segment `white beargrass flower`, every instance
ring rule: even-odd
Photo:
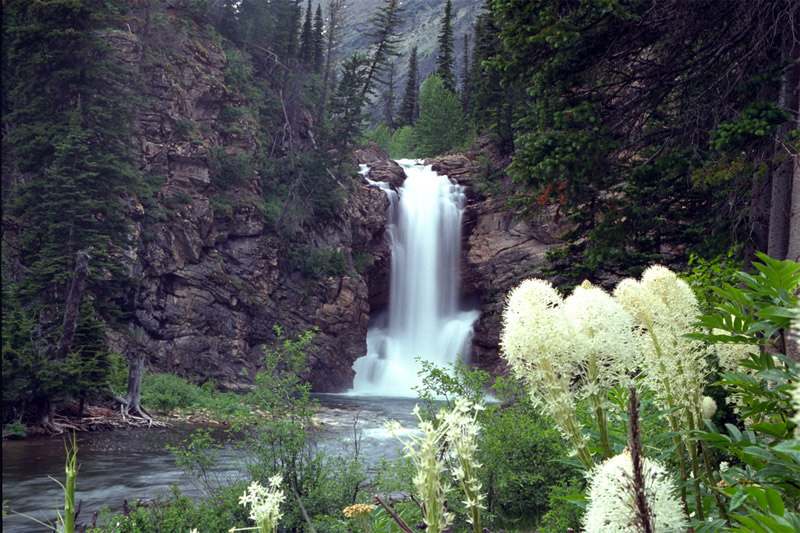
[[[475,531],[482,531],[480,514],[480,510],[486,508],[483,502],[486,496],[481,491],[482,487],[477,476],[477,471],[481,466],[475,458],[479,428],[477,413],[485,408],[464,399],[457,401],[453,409],[449,411],[440,411],[437,416],[447,431],[448,450],[454,457],[453,475],[462,486],[465,494],[465,505],[469,511],[468,523],[472,524]]]
[[[633,481],[633,467],[630,454],[628,450],[606,461],[589,474],[590,483],[588,491],[589,504],[583,522],[585,533],[640,533],[636,520],[637,512]],[[687,525],[680,500],[676,494],[676,486],[664,467],[658,462],[643,458],[642,465],[645,495],[651,515],[654,533],[686,532]]]
[[[276,531],[280,519],[283,515],[280,510],[281,503],[285,501],[285,496],[283,491],[279,488],[283,478],[279,475],[275,475],[269,479],[269,487],[265,487],[256,481],[252,482],[240,498],[239,503],[244,506],[250,505],[250,513],[249,517],[256,522],[259,533],[272,533]]]
[[[703,419],[712,419],[717,410],[717,405],[714,399],[708,396],[703,396],[701,410]]]
[[[572,389],[572,379],[578,367],[570,355],[572,351],[572,335],[570,322],[564,313],[563,300],[548,281],[530,279],[524,281],[509,294],[504,314],[504,326],[501,336],[502,352],[514,373],[528,384],[533,404],[541,408],[554,419],[563,436],[575,446],[578,457],[582,464],[588,468],[592,466],[591,455],[575,414],[576,396]]]
[[[444,463],[439,460],[441,447],[445,444],[447,429],[446,424],[441,424],[437,427],[429,421],[422,419],[419,409],[416,405],[412,412],[418,417],[418,427],[422,436],[409,435],[407,440],[399,438],[403,444],[405,456],[411,459],[416,468],[412,481],[422,506],[424,523],[430,533],[440,533],[453,522],[453,514],[446,512],[445,506],[447,494],[452,488],[448,481],[443,479]],[[386,425],[391,433],[398,435],[401,428],[397,422],[391,422]]]
[[[632,383],[628,373],[635,370],[638,344],[634,332],[633,321],[628,312],[603,289],[586,281],[564,300],[563,308],[567,319],[571,324],[571,350],[575,364],[579,369],[580,383],[578,393],[581,397],[601,401],[596,407],[605,407],[605,391],[617,385],[628,386]]]
[[[720,368],[725,371],[730,372],[745,371],[743,372],[748,373],[750,369],[739,367],[741,361],[747,359],[748,355],[758,349],[750,344],[727,342],[715,342],[712,346],[717,358]],[[718,329],[713,329],[711,334],[716,336],[731,335],[726,331]]]
[[[690,429],[699,429],[703,391],[708,371],[705,360],[700,354],[700,341],[689,339],[683,336],[693,331],[692,325],[700,315],[699,305],[691,288],[668,269],[662,266],[652,266],[645,271],[640,282],[629,278],[621,281],[614,290],[614,297],[632,315],[639,332],[640,365],[644,370],[644,384],[656,393],[656,400],[663,409],[681,406],[687,407],[685,414]]]

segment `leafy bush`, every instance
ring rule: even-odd
[[[368,268],[374,264],[374,259],[371,253],[362,251],[356,251],[353,255],[353,266],[356,271],[360,274],[364,274]]]
[[[209,168],[212,180],[216,184],[223,187],[241,185],[247,182],[255,177],[255,170],[252,154],[227,154],[224,148],[217,148],[209,151]]]
[[[186,408],[191,406],[199,399],[198,387],[184,378],[168,373],[146,373],[143,377],[141,399],[144,406],[153,408],[170,415],[176,408]]]
[[[218,532],[229,531],[231,527],[244,527],[250,525],[247,509],[239,504],[238,500],[244,490],[244,483],[216,491],[208,500],[194,500],[183,495],[177,485],[172,486],[172,494],[168,496],[159,496],[154,503],[144,506],[138,500],[133,503],[132,508],[127,516],[107,510],[102,511],[99,522],[101,526],[88,530],[99,533],[150,533],[154,532],[165,533],[184,533],[194,530],[205,532]]]
[[[14,420],[4,425],[2,429],[2,434],[3,438],[23,438],[27,436],[27,426],[19,420]]]
[[[392,159],[410,158],[414,154],[417,145],[416,132],[412,126],[403,126],[395,131],[392,135],[386,148],[389,155]]]

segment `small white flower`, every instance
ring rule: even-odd
[[[728,471],[730,467],[730,466],[729,462],[725,461],[721,461],[719,467],[720,472],[724,473]]]
[[[713,398],[707,396],[703,396],[701,410],[703,418],[707,419],[711,419],[717,411],[717,405]]]

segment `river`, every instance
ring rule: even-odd
[[[76,501],[83,500],[79,521],[90,521],[93,512],[106,505],[113,510],[120,510],[124,500],[151,499],[160,494],[170,494],[170,485],[178,483],[186,495],[200,496],[199,487],[176,466],[174,454],[166,449],[167,445],[175,446],[192,433],[198,426],[179,425],[168,428],[121,430],[106,432],[77,434],[79,472],[77,480]],[[332,453],[352,447],[355,432],[360,434],[360,451],[367,465],[375,465],[383,457],[395,459],[401,443],[384,430],[386,420],[397,420],[407,427],[416,427],[416,421],[411,412],[417,400],[405,398],[387,398],[323,394],[315,395],[322,405],[316,417],[323,424],[319,434],[321,446]],[[65,454],[63,436],[53,438],[41,437],[4,441],[2,447],[2,499],[8,501],[8,509],[31,516],[45,522],[55,519],[56,508],[64,508],[63,490],[48,475],[63,483]],[[39,532],[47,529],[28,518],[10,512],[3,522],[3,532]],[[218,475],[233,478],[238,476],[237,451],[229,447],[223,450]],[[216,430],[213,435],[222,441],[227,436],[223,430]]]

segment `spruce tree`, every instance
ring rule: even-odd
[[[455,95],[445,87],[444,82],[440,77],[433,75],[424,82],[420,94],[420,114],[415,126],[417,146],[416,151],[416,157],[433,157],[444,153],[458,147],[464,142],[466,130],[460,103]]]
[[[398,118],[398,126],[413,125],[419,114],[419,92],[418,69],[418,51],[417,46],[414,46],[410,54],[406,86]]]
[[[468,34],[464,34],[463,39],[463,47],[462,54],[463,60],[461,76],[461,96],[462,108],[465,113],[467,112],[469,104],[469,92],[470,72],[469,49],[469,38]]]
[[[368,75],[370,62],[366,56],[355,53],[343,63],[341,79],[337,86],[332,98],[330,109],[332,117],[332,130],[335,134],[334,144],[338,149],[343,149],[351,142],[356,139],[361,132],[361,128],[364,117],[363,109],[366,102],[366,97],[363,93],[363,88],[368,81]]]
[[[373,51],[362,90],[362,95],[373,94],[376,83],[385,83],[384,77],[387,73],[395,57],[399,55],[398,46],[401,41],[399,37],[398,28],[402,21],[402,8],[399,0],[384,0],[383,4],[370,20],[375,28],[365,35],[372,38]]]
[[[29,330],[36,339],[11,348],[20,355],[10,367],[22,370],[11,381],[18,384],[20,374],[28,377],[26,405],[46,424],[52,421],[51,400],[68,392],[63,378],[64,362],[53,358],[77,251],[93,245],[93,263],[86,284],[86,296],[95,302],[98,315],[107,322],[120,317],[120,305],[130,284],[121,250],[129,245],[122,198],[134,196],[140,177],[134,161],[129,126],[135,101],[129,91],[137,84],[135,75],[118,64],[103,37],[108,28],[120,23],[112,14],[125,11],[121,2],[60,0],[44,3],[11,0],[4,5],[4,15],[10,22],[4,29],[4,87],[9,92],[3,102],[4,148],[10,156],[8,167],[16,177],[8,212],[24,230],[18,235],[19,248],[13,254],[25,270],[23,276],[10,287],[21,309],[10,327]],[[79,340],[72,340],[73,352],[83,349]],[[4,368],[3,379],[5,387],[7,375]]]
[[[325,49],[324,34],[324,28],[321,4],[318,4],[316,10],[313,30],[312,47],[312,61],[313,71],[319,75],[322,71],[323,57]]]
[[[451,0],[446,1],[445,8],[441,31],[438,38],[439,52],[436,61],[436,73],[442,80],[446,88],[455,94],[455,66],[454,39],[452,25],[452,4]]]
[[[300,38],[300,47],[299,58],[302,64],[307,68],[312,66],[314,58],[314,35],[312,23],[312,7],[311,0],[308,0],[305,12],[305,17]]]

